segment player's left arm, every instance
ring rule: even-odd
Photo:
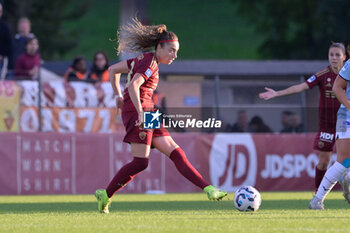
[[[339,75],[338,75],[335,81],[332,89],[335,95],[341,104],[343,104],[348,110],[350,113],[350,101],[347,97],[345,93],[344,89],[346,89],[348,82],[348,81],[343,78]]]
[[[139,73],[136,73],[132,79],[131,82],[127,88],[128,88],[130,98],[138,114],[138,119],[135,124],[136,125],[138,126],[142,124],[143,110],[141,103],[140,92],[140,88],[141,86],[145,81],[144,77]]]

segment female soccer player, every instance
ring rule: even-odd
[[[319,161],[315,169],[315,186],[316,192],[324,175],[326,172],[332,152],[335,139],[336,115],[340,105],[339,101],[335,97],[332,91],[332,87],[339,71],[343,66],[344,62],[346,59],[346,51],[345,46],[341,43],[332,43],[329,49],[328,58],[330,65],[324,69],[316,73],[303,83],[294,85],[279,91],[275,91],[269,88],[265,88],[267,92],[260,93],[259,96],[261,99],[268,100],[275,97],[288,95],[298,93],[312,88],[317,85],[320,91],[319,108],[319,129],[314,141],[313,148],[318,151]]]
[[[151,146],[157,149],[171,159],[180,173],[186,178],[194,184],[204,190],[210,200],[219,200],[228,194],[219,190],[205,181],[199,173],[189,162],[186,157],[185,153],[174,141],[167,131],[162,127],[159,129],[143,129],[143,111],[151,111],[155,108],[152,99],[153,93],[157,86],[159,78],[158,73],[158,63],[170,64],[176,59],[179,48],[178,38],[175,33],[168,31],[165,25],[144,26],[135,18],[131,23],[121,28],[118,32],[118,53],[125,51],[136,52],[154,49],[154,52],[149,52],[143,53],[135,58],[117,63],[109,67],[109,76],[114,92],[117,96],[117,107],[122,107],[122,115],[123,123],[126,129],[126,134],[123,141],[131,144],[131,152],[134,157],[132,161],[125,165],[119,170],[106,189],[100,189],[96,191],[95,195],[98,201],[98,208],[101,213],[109,213],[109,206],[112,195],[123,187],[148,166],[149,156]],[[126,87],[122,98],[119,81],[121,73],[128,73]]]
[[[339,101],[340,101],[341,105],[337,115],[336,138],[337,160],[327,171],[320,185],[320,188],[309,204],[309,209],[322,210],[325,208],[323,203],[326,196],[334,186],[338,180],[342,177],[342,181],[343,185],[345,199],[350,203],[350,194],[349,190],[350,182],[350,178],[349,174],[347,170],[350,166],[350,88],[349,84],[350,78],[350,60],[348,60],[340,72],[336,79],[333,87],[333,91]],[[346,87],[346,93],[344,90]]]

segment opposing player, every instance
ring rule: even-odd
[[[102,189],[97,190],[95,194],[98,201],[98,208],[101,213],[109,213],[109,205],[113,194],[127,184],[139,173],[147,168],[151,146],[157,149],[171,159],[180,173],[186,178],[194,184],[204,190],[210,200],[220,200],[228,194],[219,190],[213,186],[208,184],[194,167],[189,162],[186,157],[185,153],[174,141],[167,131],[162,127],[159,129],[143,129],[143,111],[151,111],[155,108],[152,99],[153,93],[157,86],[159,80],[158,71],[158,63],[171,64],[177,57],[177,53],[179,49],[179,43],[178,38],[175,33],[168,31],[165,25],[146,26],[141,24],[136,18],[131,23],[119,29],[118,34],[118,52],[126,51],[137,52],[154,49],[154,52],[148,52],[140,54],[138,57],[117,63],[109,67],[109,76],[114,92],[117,96],[117,107],[122,107],[122,115],[123,123],[126,129],[126,134],[123,142],[130,143],[133,160],[121,168],[109,184],[106,190]],[[119,81],[121,73],[128,73],[126,87],[122,98]]]
[[[313,144],[313,149],[318,150],[319,161],[315,168],[315,188],[316,192],[324,175],[326,172],[330,159],[335,141],[335,133],[337,114],[340,104],[332,91],[333,85],[339,71],[343,66],[344,62],[346,59],[346,51],[345,46],[341,43],[332,43],[329,49],[328,54],[329,66],[313,75],[305,82],[291,86],[285,89],[278,91],[266,87],[266,92],[260,93],[259,96],[261,99],[268,100],[272,98],[298,93],[312,88],[318,86],[320,91],[319,108],[319,117],[318,124],[319,128]]]
[[[341,70],[335,81],[333,88],[334,93],[341,104],[340,108],[337,115],[336,138],[337,160],[327,171],[320,185],[320,188],[309,204],[309,209],[321,210],[325,209],[323,203],[326,196],[334,186],[338,180],[342,177],[343,186],[345,199],[350,203],[350,175],[347,171],[350,166],[350,88],[349,84],[350,78],[350,61],[349,59]],[[344,90],[346,87],[346,93]]]

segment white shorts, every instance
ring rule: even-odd
[[[350,138],[350,121],[349,119],[339,118],[337,119],[336,132],[336,139],[346,139]]]

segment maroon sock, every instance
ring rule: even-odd
[[[147,158],[140,158],[134,157],[134,159],[129,163],[124,165],[117,173],[109,184],[106,190],[107,194],[109,198],[112,197],[115,192],[119,190],[131,181],[136,175],[142,171],[147,168],[149,159]]]
[[[317,191],[320,184],[327,170],[328,169],[324,170],[321,170],[317,168],[317,165],[315,168],[315,187],[316,191]]]
[[[174,163],[179,172],[186,178],[194,184],[202,189],[207,186],[209,185],[203,178],[200,174],[190,163],[187,159],[185,153],[181,148],[177,148],[171,152],[170,158]]]

